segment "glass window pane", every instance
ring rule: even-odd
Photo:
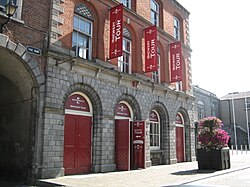
[[[90,35],[91,35],[91,23],[86,21],[85,23],[85,27],[84,32],[85,32]]]
[[[0,5],[4,6],[3,7],[7,4],[7,0],[0,0]]]
[[[76,45],[77,43],[77,33],[75,32],[73,32],[72,39],[72,45]]]
[[[78,29],[79,22],[79,18],[75,16],[74,17],[74,29]]]
[[[128,40],[126,43],[126,51],[130,52],[130,42]]]
[[[156,135],[155,138],[155,145],[158,146],[159,146],[159,135]]]
[[[83,38],[83,44],[84,48],[88,48],[88,39],[85,35]]]
[[[79,30],[84,32],[85,21],[82,19],[80,19],[79,22],[79,28],[80,26]]]

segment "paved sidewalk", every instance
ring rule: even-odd
[[[241,154],[238,150],[238,156],[235,151],[232,156],[231,152],[231,168],[226,170],[216,171],[204,171],[198,170],[198,166],[197,162],[188,162],[180,163],[172,165],[168,165],[154,166],[146,169],[118,172],[102,173],[94,174],[78,175],[66,176],[58,178],[42,180],[41,181],[52,184],[73,187],[134,187],[134,186],[138,187],[142,186],[149,187],[173,186],[178,185],[185,184],[214,176],[221,175],[228,173],[234,172],[246,168],[250,168],[250,152]]]

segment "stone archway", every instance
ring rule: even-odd
[[[30,55],[25,52],[25,47],[20,44],[16,44],[9,40],[8,36],[0,34],[0,90],[0,154],[1,159],[0,164],[1,171],[0,172],[0,177],[9,180],[15,180],[22,181],[29,180],[32,176],[32,167],[35,148],[35,130],[36,132],[35,117],[39,90],[37,85],[44,83],[44,77],[38,64],[32,59]]]

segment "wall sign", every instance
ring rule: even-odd
[[[65,107],[65,109],[80,111],[86,112],[90,112],[90,108],[88,103],[87,101],[82,95],[78,94],[74,94],[70,96],[69,97],[66,102]]]
[[[127,105],[123,103],[118,103],[115,110],[115,115],[118,116],[127,117],[131,117],[131,114],[129,109]]]
[[[41,49],[29,46],[27,46],[26,49],[27,52],[33,54],[37,55],[41,55]]]

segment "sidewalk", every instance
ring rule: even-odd
[[[197,162],[188,162],[180,163],[172,165],[167,165],[155,166],[145,169],[119,172],[101,173],[94,174],[78,175],[66,176],[58,178],[41,180],[42,182],[51,183],[57,185],[73,187],[134,187],[134,186],[138,187],[143,186],[148,187],[173,186],[187,183],[192,181],[196,181],[201,179],[223,174],[228,173],[234,172],[238,170],[246,168],[250,168],[250,152],[241,154],[238,150],[238,154],[231,152],[231,168],[226,170],[218,171],[202,171],[198,170],[198,166]]]

